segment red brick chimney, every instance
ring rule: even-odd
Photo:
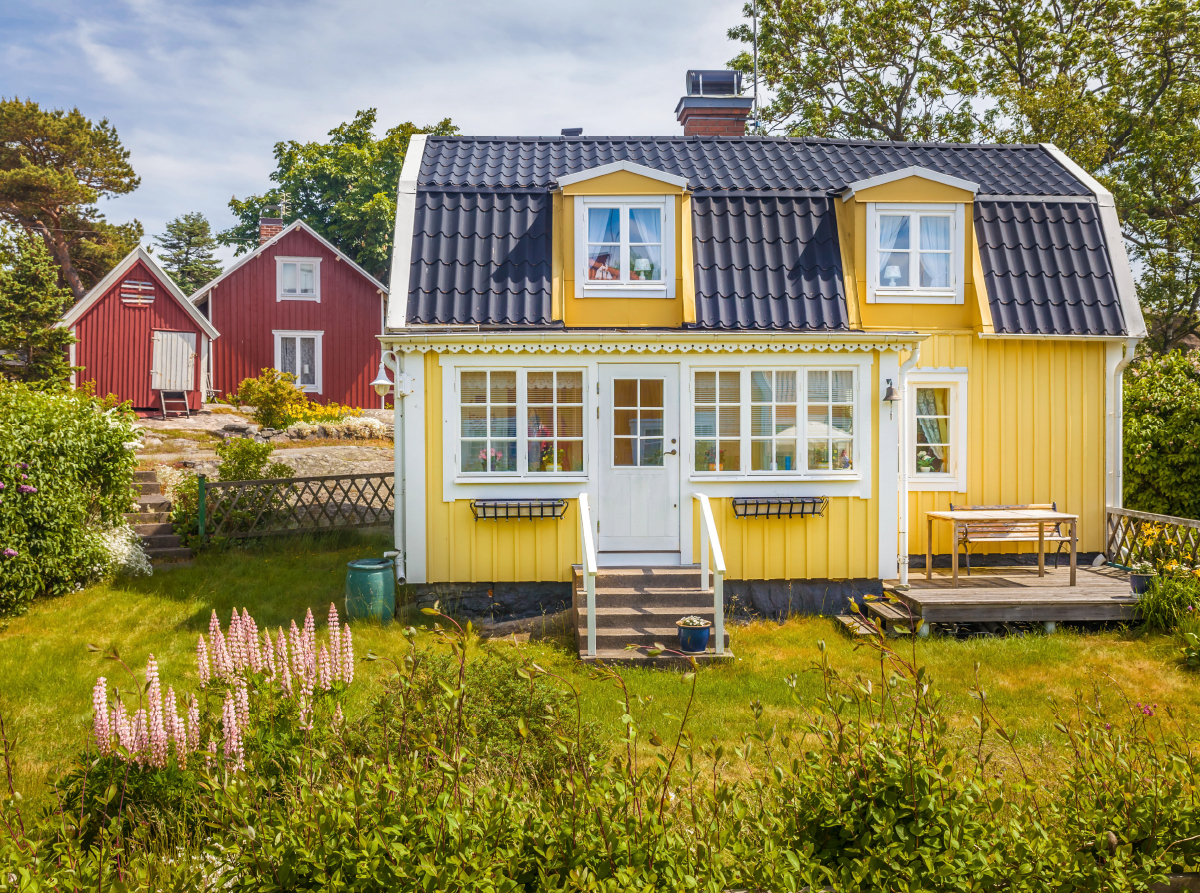
[[[741,72],[726,70],[690,70],[687,74],[687,94],[680,99],[676,109],[677,118],[684,128],[684,136],[744,136],[748,117],[753,105],[753,98],[741,96]]]
[[[283,230],[283,221],[279,218],[260,217],[259,224],[259,242],[260,246],[264,244]]]

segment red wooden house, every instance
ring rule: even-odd
[[[133,250],[65,315],[58,325],[69,328],[78,340],[70,349],[71,366],[80,367],[72,376],[73,385],[92,381],[97,395],[114,394],[133,403],[134,408],[179,411],[200,409],[204,396],[204,370],[213,343],[219,333],[191,303],[153,256],[140,247]]]
[[[223,335],[210,356],[210,387],[221,397],[234,393],[245,378],[258,376],[265,367],[293,373],[310,398],[321,403],[334,402],[360,408],[381,407],[381,399],[370,386],[379,366],[381,350],[378,335],[383,332],[387,288],[299,219],[284,228],[278,219],[260,220],[260,246],[190,297],[192,302]]]

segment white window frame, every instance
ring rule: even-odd
[[[276,302],[287,301],[308,301],[320,303],[321,297],[321,257],[298,257],[276,256]],[[314,267],[314,295],[284,295],[283,290],[282,271],[284,263],[312,263]]]
[[[909,479],[909,489],[914,491],[949,492],[966,492],[968,479],[968,372],[964,369],[934,369],[908,372],[905,400],[907,404],[906,421],[908,432],[905,458]],[[950,421],[949,425],[951,472],[918,473],[916,465],[917,442],[916,391],[917,387],[944,387],[950,389]]]
[[[464,364],[446,368],[453,391],[445,402],[450,426],[445,439],[443,460],[451,472],[455,482],[470,483],[522,482],[537,483],[541,482],[586,481],[589,475],[592,435],[588,420],[595,404],[589,391],[589,369],[587,365],[569,364],[540,364],[536,366],[514,366],[506,364]],[[484,371],[516,372],[517,393],[517,470],[510,472],[464,472],[461,465],[462,425],[461,380],[463,372],[479,372]],[[583,466],[580,471],[552,472],[529,471],[528,458],[528,402],[527,381],[529,372],[581,372],[583,385],[583,436],[582,440]]]
[[[675,295],[675,261],[676,247],[675,222],[675,195],[620,196],[576,196],[575,198],[575,274],[577,298],[648,298],[673,299]],[[629,208],[659,208],[663,216],[662,237],[662,280],[655,282],[617,281],[593,281],[588,279],[588,209],[598,207],[619,207],[622,213],[622,271],[628,275],[629,234],[628,213]]]
[[[315,385],[300,385],[298,375],[297,386],[308,393],[322,394],[323,384],[323,358],[322,347],[323,331],[279,330],[273,330],[274,346],[274,368],[281,373],[282,350],[281,343],[284,338],[294,338],[311,337],[315,339]],[[297,363],[300,357],[299,343],[297,341]]]
[[[855,480],[863,477],[864,450],[863,425],[869,408],[863,405],[863,383],[868,371],[858,364],[822,363],[795,364],[770,361],[754,365],[690,365],[687,398],[687,429],[684,433],[691,452],[689,475],[693,480],[753,480],[760,479],[783,480]],[[740,389],[741,393],[740,418],[741,468],[737,470],[709,471],[695,469],[695,454],[697,439],[695,432],[695,384],[697,372],[741,371]],[[754,371],[795,372],[797,376],[797,465],[802,466],[792,470],[751,470],[752,460],[752,375]],[[850,371],[853,375],[854,402],[853,406],[852,465],[851,469],[809,469],[807,435],[808,373],[812,371]]]
[[[964,304],[965,238],[965,205],[961,203],[867,203],[867,251],[866,266],[868,303]],[[951,246],[950,268],[951,286],[947,288],[923,288],[917,285],[898,287],[881,285],[879,279],[879,216],[905,214],[915,219],[921,215],[949,217],[951,222],[950,242]],[[919,236],[919,226],[910,225],[912,242],[911,255],[918,259],[918,264],[910,265],[913,277],[919,277],[919,246],[915,243]]]

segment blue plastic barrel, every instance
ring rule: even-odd
[[[394,616],[396,605],[394,563],[389,559],[361,559],[349,562],[345,586],[345,615],[350,620],[374,619],[383,624],[390,623]]]

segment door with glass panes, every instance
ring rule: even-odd
[[[603,553],[678,553],[680,540],[679,521],[678,365],[627,365],[605,364],[600,366],[599,397],[600,433],[601,437],[598,512],[598,550]]]

